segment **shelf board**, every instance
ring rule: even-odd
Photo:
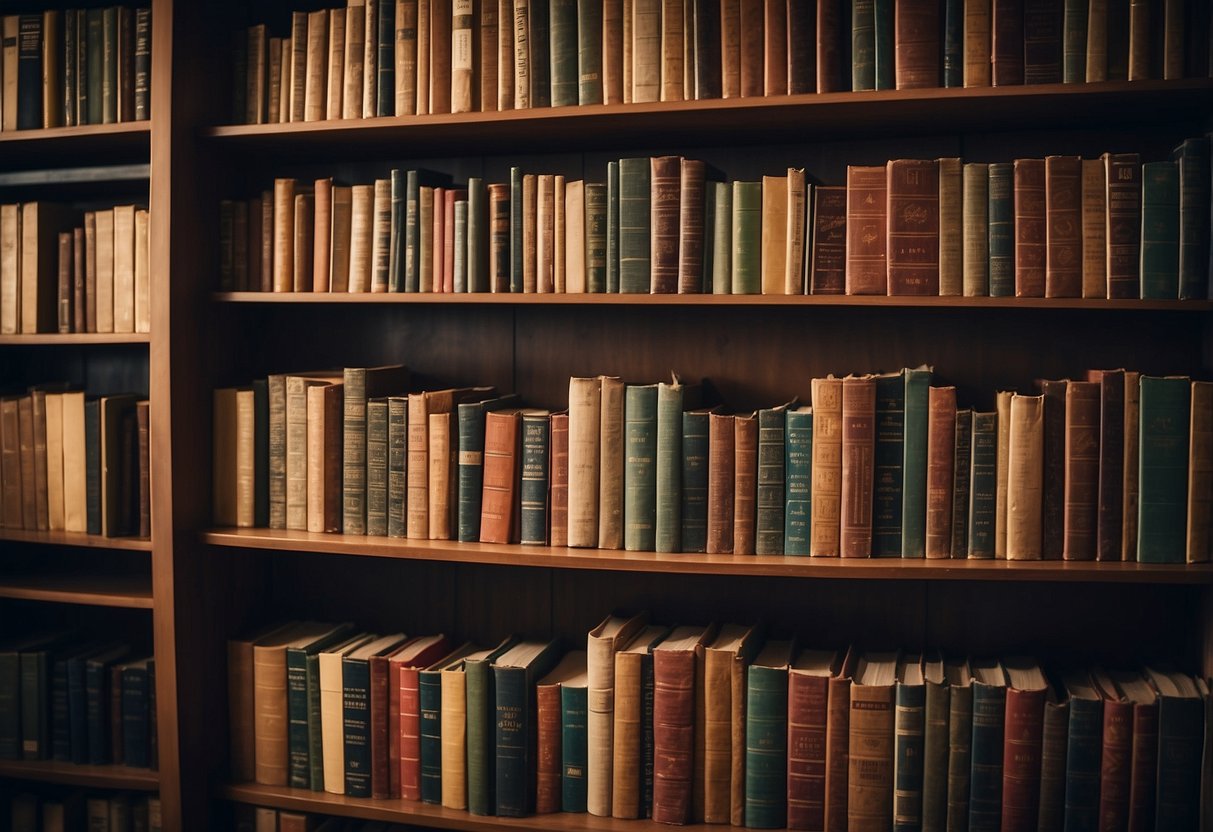
[[[18,542],[89,548],[142,551],[151,551],[152,547],[150,539],[129,537],[111,537],[76,532],[54,531],[40,531],[0,528],[0,541]]]
[[[95,606],[137,609],[153,609],[153,600],[150,577],[137,575],[87,574],[62,574],[0,576],[0,598]]]
[[[0,156],[8,167],[10,162],[18,165],[27,160],[42,163],[55,160],[70,161],[86,157],[92,160],[148,160],[150,152],[151,121],[138,121],[121,123],[0,132]]]
[[[149,333],[34,333],[32,334],[22,334],[0,335],[0,345],[15,346],[59,346],[107,344],[111,345],[126,344],[150,344],[151,337]]]
[[[216,546],[414,560],[568,569],[798,578],[908,580],[936,580],[1183,584],[1213,584],[1213,564],[1189,565],[1085,562],[871,558],[846,559],[785,556],[678,554],[440,541],[244,528],[225,528],[204,532],[203,541]]]
[[[59,761],[0,761],[0,778],[47,782],[95,788],[155,791],[159,788],[158,772],[150,770],[117,765],[80,765]]]
[[[110,184],[128,182],[146,182],[150,177],[150,164],[144,163],[103,165],[83,167],[24,170],[0,173],[0,189],[71,186],[101,183]]]
[[[1199,78],[1168,81],[1112,81],[1100,83],[852,92],[687,101],[539,108],[506,111],[213,127],[203,133],[234,151],[302,155],[333,152],[354,156],[369,149],[414,156],[437,152],[445,156],[470,151],[499,152],[511,149],[539,150],[573,146],[583,149],[630,146],[744,144],[802,141],[854,135],[930,133],[976,130],[1023,129],[1024,125],[1047,124],[1053,129],[1123,124],[1136,126],[1166,119],[1199,119],[1213,106],[1213,80]]]
[[[970,309],[1095,310],[1192,312],[1213,312],[1213,300],[1171,300],[930,296],[802,295],[628,294],[597,294],[437,293],[218,292],[213,296],[218,302],[253,304],[429,304],[520,306],[731,306],[858,307]]]

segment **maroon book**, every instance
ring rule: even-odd
[[[825,826],[827,715],[832,674],[836,672],[837,654],[805,651],[798,656],[789,673],[788,683],[787,788],[787,828],[800,830],[822,830]]]
[[[845,279],[847,244],[847,188],[843,186],[820,186],[812,189],[813,208],[812,215],[813,226],[810,251],[811,263],[809,287],[811,294],[832,295],[841,295],[846,293]]]
[[[925,553],[928,558],[951,558],[953,490],[955,463],[956,387],[930,387],[929,392],[928,410],[927,479],[926,508],[926,534]]]
[[[1066,432],[1063,558],[1067,560],[1095,560],[1100,450],[1099,434],[1100,386],[1091,382],[1069,381],[1066,390]]]
[[[1006,662],[1009,683],[1006,694],[1003,760],[1003,794],[1001,824],[1002,832],[1035,832],[1038,824],[1044,712],[1047,684],[1037,668],[1029,662],[1018,669],[1013,659]]]
[[[1043,297],[1045,292],[1046,250],[1045,164],[1043,159],[1016,159],[1013,170],[1015,279],[1015,293],[1017,297]]]
[[[681,168],[681,156],[664,156],[651,158],[651,293],[656,294],[671,294],[678,292],[679,258]]]
[[[371,757],[371,789],[373,798],[388,798],[391,793],[391,780],[389,770],[389,748],[391,744],[389,738],[389,663],[387,655],[378,655],[368,658],[369,672],[370,743]]]
[[[1019,85],[1024,83],[1024,0],[993,0],[991,13],[992,35],[992,82],[993,86]]]
[[[1082,266],[1081,193],[1082,159],[1076,156],[1050,156],[1045,159],[1046,219],[1046,262],[1045,297],[1082,297]]]
[[[888,294],[893,295],[916,295],[937,296],[939,292],[939,192],[938,168],[935,160],[892,160],[887,165],[887,196]]]
[[[875,422],[875,382],[873,377],[846,377],[842,384],[842,429],[841,446],[842,458],[840,522],[840,553],[842,557],[870,557],[872,548],[872,506],[873,502]]]
[[[887,168],[883,166],[848,166],[847,174],[846,253],[845,293],[854,295],[865,294],[883,295],[888,293],[887,271]]]
[[[653,650],[654,697],[653,702],[653,735],[654,739],[652,820],[660,823],[687,824],[692,820],[692,779],[694,764],[695,709],[697,666],[702,660],[702,646],[712,636],[712,628],[679,627]]]

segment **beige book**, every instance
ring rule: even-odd
[[[704,786],[704,823],[743,825],[745,790],[745,717],[746,669],[761,646],[762,639],[760,628],[737,625],[726,625],[721,628],[714,641],[707,646],[704,656],[704,754],[702,758]]]
[[[428,493],[429,499],[428,522],[428,537],[432,540],[451,540],[451,520],[452,510],[455,503],[453,496],[456,479],[454,469],[455,457],[452,453],[452,412],[429,414],[429,474]]]
[[[325,80],[326,91],[325,100],[325,118],[331,120],[343,118],[343,108],[345,81],[345,72],[346,8],[329,9],[327,46],[328,50],[328,63]]]
[[[805,294],[804,268],[807,200],[807,190],[804,170],[799,168],[788,168],[786,181],[787,197],[784,266],[784,294]],[[711,220],[705,217],[705,224]]]
[[[235,393],[234,480],[226,486],[230,488],[234,485],[235,514],[235,525],[239,527],[252,527],[254,523],[255,483],[255,414],[254,393],[251,388],[240,388]]]
[[[565,264],[564,268],[565,278],[564,290],[568,293],[586,293],[585,248],[585,213],[584,184],[581,179],[566,183],[564,208],[565,248]]]
[[[260,229],[261,233],[260,248],[260,283],[258,288],[264,291],[273,291],[275,235],[275,217],[276,207],[273,189],[263,190],[260,197],[261,219]]]
[[[614,709],[612,723],[612,745],[613,753],[610,783],[610,815],[617,818],[638,818],[640,814],[640,796],[643,688],[642,675],[644,662],[651,662],[651,649],[667,633],[667,628],[656,625],[649,625],[638,632],[630,643],[618,641],[615,659]]]
[[[962,266],[963,250],[963,219],[962,160],[956,157],[947,157],[938,159],[939,189],[939,278],[940,296],[957,296],[963,293],[963,270]]]
[[[394,58],[394,113],[397,117],[416,115],[417,75],[417,32],[418,0],[397,0],[395,7]]]
[[[430,113],[431,46],[430,42],[431,24],[431,4],[435,0],[417,0],[416,53],[416,115],[425,115]]]
[[[740,15],[740,4],[744,0],[721,0],[720,23],[722,47],[721,64],[723,98],[736,98],[741,96],[740,63],[741,38]]]
[[[349,292],[350,261],[352,228],[352,187],[335,185],[332,187],[329,292]]]
[[[361,293],[370,292],[371,286],[374,222],[374,185],[356,185],[351,187],[351,219],[350,252],[348,276],[348,291],[352,293]]]
[[[619,549],[623,547],[623,482],[624,460],[624,407],[625,383],[617,377],[601,376],[601,413],[599,421],[599,506],[598,549]]]
[[[622,82],[622,103],[632,103],[634,78],[633,66],[634,44],[634,24],[635,0],[618,0],[622,6],[622,42],[621,46],[622,62],[621,76]]]
[[[429,232],[434,226],[434,188],[429,186],[421,186],[419,190],[418,205],[419,227],[418,244],[419,251],[418,258],[420,291],[428,291],[431,284],[435,254],[433,246],[433,235]]]
[[[108,333],[114,332],[114,214],[113,209],[95,212],[96,230],[96,304],[97,332]],[[23,211],[23,224],[27,217]]]
[[[1087,298],[1101,298],[1106,296],[1107,280],[1106,255],[1106,196],[1104,186],[1105,175],[1103,160],[1082,160],[1081,211],[1082,235],[1082,297]]]
[[[568,523],[567,539],[569,547],[592,548],[597,546],[598,537],[599,479],[599,431],[601,415],[601,377],[570,378],[569,389]]]
[[[223,388],[214,390],[212,416],[212,506],[213,522],[219,526],[235,526],[237,521],[236,471],[237,419],[236,400],[237,388]]]
[[[64,497],[63,416],[63,394],[47,392],[45,399],[47,474],[48,527],[52,532],[65,530]]]
[[[20,247],[21,240],[20,225],[20,206],[16,204],[0,205],[0,334],[16,334],[19,328],[20,316],[20,278],[21,270]]]
[[[61,99],[64,88],[62,65],[63,39],[61,17],[61,12],[57,10],[43,11],[41,55],[42,69],[41,89],[42,105],[42,127],[53,128],[63,126],[63,103]]]
[[[660,40],[661,56],[660,71],[661,75],[660,94],[660,101],[680,101],[684,99],[685,75],[685,41],[683,0],[660,0]]]
[[[1188,563],[1202,563],[1210,560],[1211,539],[1210,520],[1213,513],[1213,418],[1213,382],[1193,381],[1191,387],[1188,494],[1186,542],[1186,559]]]
[[[644,627],[648,614],[640,614],[632,617],[609,616],[588,633],[587,640],[587,735],[588,741],[587,790],[587,812],[597,816],[609,816],[611,812],[612,769],[614,757],[612,746],[615,698],[615,654],[618,649],[629,644]]]
[[[293,71],[294,65],[294,37],[285,37],[282,43],[282,54],[279,80],[281,105],[279,112],[279,123],[287,123],[292,120],[294,101]]]
[[[812,450],[810,552],[812,556],[840,557],[842,418],[842,380],[831,377],[812,380],[812,403],[814,418],[814,433]]]
[[[786,294],[786,271],[788,187],[787,177],[764,176],[762,180],[761,253],[762,294]]]
[[[383,293],[388,291],[391,236],[392,209],[391,200],[391,179],[376,179],[373,187],[372,242],[371,267],[371,292]]]
[[[535,262],[535,291],[541,293],[551,293],[555,290],[554,279],[555,239],[555,177],[551,175],[537,175],[536,180],[536,209],[535,238],[536,255]],[[526,236],[526,230],[524,225],[524,241]],[[524,183],[524,203],[526,198]]]
[[[999,391],[996,396],[997,428],[996,473],[995,557],[999,559],[1006,559],[1008,479],[1010,463],[1010,445],[1011,405],[1013,393],[1006,391]]]
[[[120,333],[135,332],[135,206],[116,206],[113,210],[113,233],[114,289],[113,309],[114,331]]]
[[[281,119],[282,103],[282,92],[281,81],[283,46],[283,39],[279,37],[272,37],[268,39],[267,58],[267,98],[265,123],[279,123]]]
[[[522,192],[523,206],[523,292],[532,293],[537,292],[538,240],[537,228],[538,222],[538,176],[534,174],[524,174]]]
[[[365,633],[353,637],[349,640],[333,648],[320,652],[318,656],[321,726],[323,757],[323,779],[325,791],[334,794],[345,794],[343,658],[370,641],[374,637]]]
[[[134,331],[141,333],[150,333],[151,326],[150,269],[150,212],[145,209],[138,209],[135,214],[134,267]]]
[[[1140,371],[1125,371],[1124,447],[1123,460],[1124,482],[1122,498],[1122,560],[1131,562],[1137,560],[1137,542],[1139,495],[1139,473],[1140,469],[1139,446],[1140,440],[1139,433]]]
[[[963,71],[963,87],[991,86],[991,0],[964,0]]]
[[[344,87],[342,97],[342,118],[362,118],[366,13],[365,0],[350,0],[346,10],[345,31],[344,76]]]
[[[1006,556],[1008,560],[1039,560],[1042,556],[1043,442],[1043,396],[1013,395],[1011,400],[1008,460],[1009,464],[1007,494],[1007,533]]]
[[[988,296],[988,163],[965,163],[963,171],[963,294],[967,297]]]
[[[87,499],[86,484],[87,478],[85,424],[85,394],[79,391],[62,393],[62,425],[64,504],[64,530],[70,532],[87,532]]]
[[[308,532],[340,532],[341,467],[340,426],[342,421],[343,383],[309,386],[307,392],[307,524]]]
[[[379,0],[363,0],[365,9],[363,19],[364,31],[362,39],[363,49],[362,72],[363,72],[361,114],[361,118],[374,118],[377,113],[378,89],[378,34]]]
[[[268,46],[267,29],[263,23],[248,27],[246,42],[247,65],[246,100],[245,122],[251,124],[264,123],[266,116],[266,76],[268,65]]]
[[[1085,79],[1087,83],[1107,81],[1107,53],[1108,49],[1107,22],[1108,0],[1089,0],[1087,12]]]
[[[305,12],[292,12],[290,78],[290,122],[304,122],[306,113],[306,102],[307,76],[309,61],[309,15]]]
[[[279,178],[274,180],[273,263],[273,277],[272,286],[274,292],[290,292],[294,290],[294,270],[295,196],[296,180],[291,178]]]
[[[692,100],[696,98],[696,86],[695,19],[694,0],[682,0],[682,16],[684,28],[683,49],[683,100]],[[784,66],[786,74],[786,56],[781,62]]]
[[[332,216],[333,182],[332,178],[322,178],[314,182],[313,202],[314,226],[312,248],[312,277],[309,289],[314,292],[325,292],[329,291],[332,262],[332,245],[333,239]]]
[[[558,174],[554,179],[554,194],[552,210],[552,214],[554,225],[553,242],[554,246],[553,259],[553,291],[559,293],[566,293],[566,229],[567,221],[565,209],[566,201],[566,177]]]
[[[452,0],[451,59],[451,113],[471,112],[474,108],[473,86],[474,82],[474,53],[473,42],[475,9],[473,0]]]
[[[513,64],[514,68],[513,79],[514,83],[513,104],[515,109],[525,109],[531,107],[530,36],[530,0],[513,0]]]
[[[293,239],[293,267],[292,284],[294,292],[305,292],[311,289],[313,280],[314,218],[314,202],[312,193],[295,195]]]
[[[0,19],[0,44],[2,44],[2,63],[0,69],[0,127],[4,131],[13,131],[17,129],[18,95],[18,57],[19,17],[13,13]]]
[[[661,53],[662,25],[662,0],[630,0],[632,8],[632,103],[654,102],[660,100],[662,57]]]
[[[308,388],[340,380],[340,375],[324,379],[288,375],[286,382],[286,528],[294,530],[306,530],[308,525],[307,511],[308,507]]]
[[[304,86],[303,121],[319,121],[324,119],[327,111],[327,67],[330,57],[328,47],[329,23],[327,10],[323,9],[306,14],[306,70]]]
[[[504,111],[514,109],[514,25],[513,0],[497,0],[498,12],[497,73],[497,111]],[[493,2],[493,0],[482,0],[482,2]]]

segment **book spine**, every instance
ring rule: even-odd
[[[1081,164],[1081,217],[1082,297],[1102,298],[1107,296],[1107,259],[1106,217],[1107,205],[1104,187],[1104,166],[1101,160],[1083,160]]]
[[[1185,140],[1173,153],[1178,166],[1179,188],[1179,299],[1204,298],[1209,297],[1208,282],[1210,227],[1210,141],[1206,138]]]
[[[1026,0],[993,0],[991,16],[991,81],[994,86],[1015,85],[1023,84],[1025,80],[1025,63],[1026,55],[1024,7]]]
[[[944,0],[943,45],[943,86],[949,88],[964,87],[965,5],[964,0]]]
[[[1043,84],[1060,83],[1062,79],[1062,50],[1063,18],[1061,5],[1048,0],[1023,0],[1023,84]]]
[[[990,295],[989,272],[990,261],[989,256],[989,165],[982,163],[966,163],[963,167],[963,281],[962,294],[967,297],[984,297]]]
[[[388,397],[387,402],[387,469],[386,534],[391,537],[405,538],[406,528],[407,463],[408,457],[407,443],[408,421],[407,416],[408,402],[406,397]]]
[[[1131,764],[1129,792],[1128,829],[1141,830],[1149,829],[1154,820],[1154,809],[1158,753],[1159,749],[1158,736],[1159,707],[1157,702],[1146,704],[1135,705],[1133,716]]]
[[[748,674],[748,685],[746,699],[745,742],[745,821],[747,827],[776,829],[785,827],[787,818],[788,675],[786,668],[750,667]]]
[[[149,720],[150,710],[148,668],[129,667],[124,669],[121,675],[121,730],[124,765],[137,768],[147,768],[150,764],[150,730]]]
[[[894,729],[895,721],[893,685],[883,686],[852,685],[850,700],[850,737],[848,757],[848,807],[849,829],[856,830],[892,829],[893,823],[894,771]]]
[[[851,679],[845,675],[836,675],[829,678],[828,689],[826,726],[825,811],[825,829],[831,832],[840,832],[848,828],[849,776],[849,748]]]
[[[682,471],[683,388],[679,385],[660,384],[657,389],[656,414],[655,528],[654,539],[655,552],[680,552],[682,519],[681,515]]]
[[[1186,494],[1189,448],[1190,383],[1184,378],[1158,378],[1142,376],[1140,383],[1140,432],[1138,558],[1139,562],[1183,562],[1185,556]]]
[[[842,383],[841,489],[840,532],[840,554],[844,557],[869,557],[872,551],[873,462],[874,451],[876,386],[872,378],[847,378]]]
[[[689,20],[694,22],[692,40],[695,59],[693,91],[696,100],[714,99],[723,97],[722,36],[722,4],[708,0],[693,0]],[[797,92],[811,92],[813,89],[804,89]]]
[[[1129,828],[1130,780],[1132,772],[1133,724],[1133,703],[1106,699],[1104,704],[1098,816],[1101,824],[1125,829]]]
[[[757,491],[757,522],[755,548],[756,554],[784,554],[785,544],[785,411],[781,408],[760,410],[758,428]]]
[[[1014,395],[1011,400],[1008,445],[1006,548],[1005,554],[1008,559],[1040,559],[1042,555],[1042,486],[1044,434],[1043,419],[1044,396],[1024,396]]]
[[[1047,701],[1044,706],[1040,764],[1040,802],[1037,823],[1040,832],[1056,832],[1063,829],[1065,810],[1065,775],[1069,711],[1068,704]]]
[[[1070,700],[1066,765],[1065,814],[1067,826],[1095,828],[1098,823],[1101,750],[1103,718],[1102,700],[1076,699]]]
[[[307,654],[301,650],[288,648],[286,652],[286,696],[288,755],[288,777],[287,784],[293,788],[310,788],[311,782],[307,677]]]
[[[1016,159],[1013,170],[1014,183],[1015,297],[1043,297],[1045,293],[1047,234],[1045,161],[1038,159]]]
[[[991,85],[991,0],[964,0],[963,65],[963,87],[986,87]]]
[[[1155,823],[1155,829],[1192,829],[1198,825],[1198,813],[1200,781],[1196,772],[1200,771],[1202,748],[1202,712],[1204,705],[1200,699],[1164,696],[1159,699],[1157,797]]]
[[[1107,298],[1140,298],[1140,260],[1142,217],[1142,165],[1138,154],[1104,154],[1103,159],[1105,166],[1107,209]]]
[[[896,4],[895,31],[894,39],[896,56],[895,75],[897,89],[912,89],[940,87],[940,31],[941,25],[940,12],[938,3],[918,4],[902,2]],[[878,48],[878,65],[880,53]]]
[[[680,169],[680,187],[677,254],[677,291],[682,294],[699,293],[704,290],[705,228],[705,166],[702,161],[682,159]]]
[[[652,808],[653,820],[660,823],[684,824],[690,821],[694,741],[695,655],[694,651],[657,651],[653,658],[654,697],[653,703],[654,759]]]
[[[827,730],[828,678],[793,672],[788,675],[787,746],[787,825],[789,829],[823,830],[825,825],[826,736]]]
[[[810,534],[813,421],[812,411],[788,410],[786,414],[785,439],[785,462],[784,554],[791,555],[808,555]]]
[[[479,539],[484,464],[485,412],[480,403],[463,403],[458,406],[458,493],[457,536],[460,541],[474,542]]]
[[[419,676],[418,686],[420,739],[419,746],[420,771],[419,794],[423,803],[440,804],[442,775],[441,754],[441,673],[434,671],[423,671]],[[405,799],[418,799],[410,796],[410,790],[407,786],[402,762],[402,793]]]
[[[650,223],[651,238],[649,248],[651,259],[651,278],[646,290],[656,294],[675,293],[678,289],[679,235],[681,158],[673,156],[651,158],[649,199],[651,216]],[[625,177],[623,193],[625,199],[629,198],[628,181]],[[630,227],[625,214],[622,220],[624,228]],[[628,171],[625,166],[621,171],[621,176],[626,176]],[[625,286],[621,291],[629,291]]]
[[[1087,77],[1088,63],[1088,0],[1065,0],[1064,5],[1062,31],[1062,82],[1067,83],[1081,83],[1098,79]],[[1106,41],[1102,47],[1105,51],[1103,73],[1106,77]],[[1092,18],[1091,23],[1096,23]]]
[[[811,213],[812,237],[809,253],[811,264],[809,291],[813,294],[844,294],[846,290],[847,204],[847,189],[843,187],[817,186],[812,189],[813,209]]]
[[[709,415],[704,412],[687,412],[682,414],[680,524],[681,552],[706,552],[707,540],[709,479]]]
[[[956,442],[956,391],[954,387],[931,387],[928,391],[928,419],[925,542],[925,556],[929,558],[951,558],[953,492]]]
[[[1179,181],[1177,164],[1173,162],[1150,162],[1142,166],[1142,206],[1140,294],[1142,298],[1173,299],[1179,297]]]
[[[388,455],[389,451],[388,404],[385,399],[374,399],[367,402],[366,443],[366,534],[384,536],[388,531]]]
[[[922,790],[922,829],[927,830],[946,830],[948,785],[950,687],[944,682],[934,682],[927,680],[925,684],[924,703],[923,773]]]
[[[584,187],[585,215],[584,225],[585,231],[585,291],[592,293],[602,293],[607,290],[608,250],[607,186],[602,183],[586,183]]]
[[[533,800],[528,791],[528,781],[533,751],[530,744],[534,742],[531,736],[531,709],[528,703],[528,674],[526,669],[495,667],[496,722],[495,726],[496,762],[496,815],[504,817],[524,817],[532,810]]]
[[[367,416],[366,371],[360,368],[348,368],[344,374],[342,514],[342,531],[346,534],[366,534]]]
[[[994,297],[1014,296],[1016,292],[1016,242],[1017,238],[1012,163],[993,163],[988,166],[989,174],[988,197],[988,212],[989,296]]]
[[[952,513],[951,558],[966,558],[968,554],[968,514],[971,491],[972,421],[973,411],[968,409],[959,409],[956,413]]]
[[[319,673],[319,657],[313,654],[307,656],[305,665],[306,679],[309,776],[308,789],[319,792],[325,790],[324,773],[323,734]]]
[[[624,159],[619,162],[619,291],[626,293],[648,293],[651,287],[650,186],[650,159]]]
[[[367,660],[351,660],[347,658],[342,661],[343,711],[343,730],[345,773],[345,794],[354,797],[371,797],[370,704],[370,681],[369,664]]]
[[[962,161],[958,158],[942,158],[937,161],[938,179],[938,216],[936,222],[938,233],[938,248],[939,294],[947,296],[963,295],[963,244]]]
[[[733,665],[740,657],[740,651],[710,648],[705,651],[704,662],[702,717],[702,820],[706,824],[728,823],[732,816],[733,736],[732,730],[733,704]],[[744,782],[740,783],[742,803],[739,809],[744,810]],[[744,748],[738,749],[744,772]],[[695,797],[698,803],[698,785]]]
[[[888,293],[887,253],[888,209],[887,198],[888,186],[885,166],[847,166],[846,259],[846,294],[884,294]]]
[[[930,407],[930,370],[904,370],[904,417],[903,438],[901,532],[901,557],[922,558],[926,552],[926,533]]]
[[[922,684],[908,685],[899,683],[896,688],[895,699],[895,720],[893,826],[894,830],[917,829],[922,827],[926,690]]]
[[[67,660],[57,659],[52,664],[50,679],[50,705],[49,709],[50,735],[50,749],[49,758],[57,761],[68,762],[71,758],[71,746]]]
[[[946,829],[968,829],[973,711],[972,687],[967,684],[963,686],[951,686],[949,693],[947,786]]]
[[[1070,381],[1066,387],[1065,494],[1063,545],[1063,558],[1067,560],[1094,560],[1096,554],[1100,445],[1100,387],[1097,383]]]
[[[1078,297],[1082,296],[1083,276],[1082,195],[1083,165],[1080,157],[1050,156],[1045,161],[1046,258],[1045,297]]]
[[[733,185],[732,202],[732,246],[731,257],[732,271],[731,294],[758,294],[761,290],[762,183],[734,181]]]
[[[109,669],[104,665],[89,660],[85,668],[87,737],[87,762],[96,766],[111,762],[110,733],[108,726],[110,712],[108,703],[109,697]],[[6,755],[4,759],[15,759],[19,757],[19,715],[14,715],[14,740],[12,756]],[[251,753],[248,758],[249,767],[245,772],[247,781],[253,779],[252,758]],[[251,711],[252,697],[250,690],[248,702]],[[248,750],[253,751],[251,737]],[[16,694],[16,684],[11,689]],[[252,679],[250,666],[249,682]]]
[[[1005,740],[1003,755],[1003,773],[1001,830],[1031,832],[1037,829],[1039,808],[1042,749],[1044,696],[1043,690],[1025,690],[1010,688],[1006,691]]]
[[[851,89],[857,91],[876,90],[876,0],[858,0],[851,4],[851,54],[852,58]]]
[[[843,424],[842,401],[842,381],[835,379],[814,379],[812,383],[813,423],[810,550],[812,556],[840,556],[840,517],[842,497],[842,438]]]
[[[733,554],[754,554],[756,531],[758,427],[756,416],[739,416],[734,417],[734,476],[733,499],[734,508],[733,527]]]
[[[569,487],[569,430],[567,413],[558,413],[551,416],[550,435],[551,452],[550,457],[550,544],[554,547],[568,546]]]
[[[558,684],[544,684],[536,686],[537,714],[536,800],[535,805],[535,814],[549,814],[562,810],[562,686]]]
[[[969,806],[969,830],[997,830],[1001,819],[1006,693],[1006,687],[985,685],[974,681],[972,688],[972,740],[970,753],[971,763]]]
[[[524,544],[546,545],[548,541],[549,437],[550,424],[548,413],[535,415],[527,414],[522,417],[521,432],[520,486],[519,495],[521,505],[520,528],[520,542]]]

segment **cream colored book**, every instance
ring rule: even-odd
[[[20,206],[16,204],[0,205],[0,334],[16,334],[19,328],[20,310],[20,277],[21,271],[20,248],[21,239],[20,226]]]
[[[351,187],[351,223],[348,291],[352,293],[365,293],[371,291],[374,220],[374,185],[356,185]]]
[[[267,56],[267,62],[266,123],[279,123],[281,119],[282,104],[281,95],[282,90],[281,85],[283,42],[282,37],[272,37],[268,39]]]
[[[564,272],[565,276],[564,291],[568,293],[586,293],[585,231],[586,227],[584,185],[583,180],[575,180],[567,183],[565,187],[564,214],[565,243],[564,248]]]
[[[514,69],[513,78],[514,82],[513,105],[515,109],[525,109],[531,107],[531,58],[530,35],[531,31],[530,16],[530,0],[514,0],[512,12],[513,32],[513,63]]]
[[[235,391],[234,474],[235,525],[239,527],[252,527],[254,523],[255,489],[255,414],[254,393],[251,388],[241,388]],[[225,486],[231,488],[232,483]]]
[[[963,209],[962,160],[956,157],[946,157],[938,159],[939,185],[939,283],[941,296],[957,296],[963,293]]]
[[[984,163],[965,163],[963,171],[963,267],[962,290],[965,297],[980,297],[988,295],[988,201],[989,165]]]
[[[304,88],[303,121],[322,121],[326,116],[328,100],[327,72],[330,55],[328,47],[329,25],[329,11],[325,9],[307,13],[306,60],[306,71]]]
[[[345,81],[344,66],[345,66],[346,8],[329,9],[328,22],[328,64],[326,75],[325,118],[330,120],[343,118],[343,108]]]
[[[333,181],[330,177],[315,180],[313,188],[313,230],[311,259],[312,265],[311,278],[307,288],[314,292],[329,292],[331,280],[333,230],[332,225]]]
[[[497,74],[497,111],[504,111],[514,109],[514,49],[513,0],[496,0],[498,9]],[[482,2],[493,2],[493,0],[482,0]]]
[[[705,823],[743,825],[745,792],[745,710],[746,670],[762,643],[761,630],[755,627],[725,624],[704,652],[704,754],[695,767],[703,766],[704,796],[703,819]]]
[[[272,288],[276,292],[290,292],[294,290],[294,270],[295,200],[296,180],[291,178],[279,178],[274,181],[273,272]]]
[[[416,41],[416,115],[425,115],[431,113],[430,106],[431,49],[430,45],[431,15],[430,5],[435,0],[417,0]]]
[[[634,34],[634,18],[635,0],[614,0],[621,4],[622,28],[622,42],[621,46],[622,64],[621,73],[622,87],[621,94],[623,103],[632,103],[634,76],[633,72]]]
[[[601,377],[570,378],[569,389],[568,525],[567,541],[570,547],[593,548],[597,546],[598,536],[600,427],[601,411]]]
[[[332,188],[330,262],[330,275],[329,292],[349,292],[351,238],[352,234],[352,188],[348,186],[334,185]]]
[[[1082,160],[1081,209],[1082,251],[1082,297],[1087,298],[1101,298],[1106,296],[1107,282],[1106,251],[1106,196],[1104,187],[1105,175],[1103,160]]]
[[[660,0],[660,51],[661,55],[660,68],[660,101],[683,101],[685,89],[685,66],[686,22],[684,18],[683,0]]]
[[[64,503],[64,529],[69,532],[87,532],[87,477],[85,423],[85,394],[80,391],[62,393],[62,428]]]
[[[150,263],[150,212],[145,209],[138,209],[135,213],[134,268],[134,331],[141,333],[151,333],[151,286]]]
[[[794,295],[805,293],[805,272],[804,268],[807,198],[807,189],[804,168],[788,168],[786,181],[787,195],[784,265],[784,294]]]
[[[97,332],[114,333],[115,288],[114,273],[114,210],[96,211],[96,304]]]
[[[662,57],[661,53],[662,27],[662,0],[629,0],[632,12],[631,63],[632,68],[631,101],[635,103],[653,102],[660,100]],[[625,68],[627,63],[625,55]]]
[[[554,194],[552,210],[554,228],[553,233],[553,291],[559,293],[565,293],[567,277],[566,272],[566,235],[567,221],[565,209],[567,184],[565,175],[556,175],[554,179]]]
[[[373,639],[372,634],[362,633],[332,648],[320,652],[318,656],[321,732],[323,755],[323,769],[324,791],[335,794],[345,794],[345,788],[343,658]]]
[[[599,422],[599,470],[598,549],[619,549],[623,547],[623,482],[624,460],[624,407],[625,383],[617,377],[601,376],[601,408]]]
[[[362,68],[363,72],[361,113],[361,118],[374,118],[377,113],[378,89],[378,48],[379,0],[363,0],[365,8],[363,20],[364,27]]]
[[[113,209],[113,274],[114,286],[113,315],[114,331],[120,333],[135,332],[135,206],[118,206]]]
[[[612,745],[615,697],[615,652],[622,646],[629,644],[644,627],[647,620],[647,613],[629,617],[609,616],[588,633],[587,640],[587,730],[588,746],[587,785],[587,812],[597,816],[610,816],[612,803],[611,796],[614,755]]]
[[[306,530],[308,526],[308,391],[310,387],[340,382],[342,377],[339,373],[325,378],[286,376],[286,528],[296,530]]]
[[[344,79],[344,87],[342,99],[342,118],[362,118],[365,47],[366,7],[365,0],[350,0],[346,10],[345,29]]]
[[[762,181],[761,241],[761,289],[763,294],[786,294],[786,274],[788,183],[787,176],[763,176]]]
[[[64,497],[63,414],[63,394],[48,392],[45,397],[47,476],[48,527],[52,532],[65,530]]]
[[[1043,396],[1029,396],[1013,395],[1011,399],[1008,457],[1009,465],[1007,491],[1007,532],[1006,557],[1010,560],[1039,560],[1042,556],[1043,439]]]
[[[391,237],[392,208],[391,203],[391,179],[376,179],[373,188],[372,220],[371,291],[377,293],[388,292]]]
[[[451,113],[469,112],[473,110],[474,98],[473,89],[475,73],[473,39],[475,31],[474,17],[475,13],[473,0],[452,0],[451,86]]]
[[[840,557],[842,400],[842,380],[831,377],[812,380],[812,399],[814,430],[812,453],[810,549],[811,556]]]
[[[999,391],[996,397],[997,429],[996,474],[995,559],[1003,559],[1007,558],[1007,520],[1008,478],[1010,463],[1010,434],[1012,393],[1008,391]]]

